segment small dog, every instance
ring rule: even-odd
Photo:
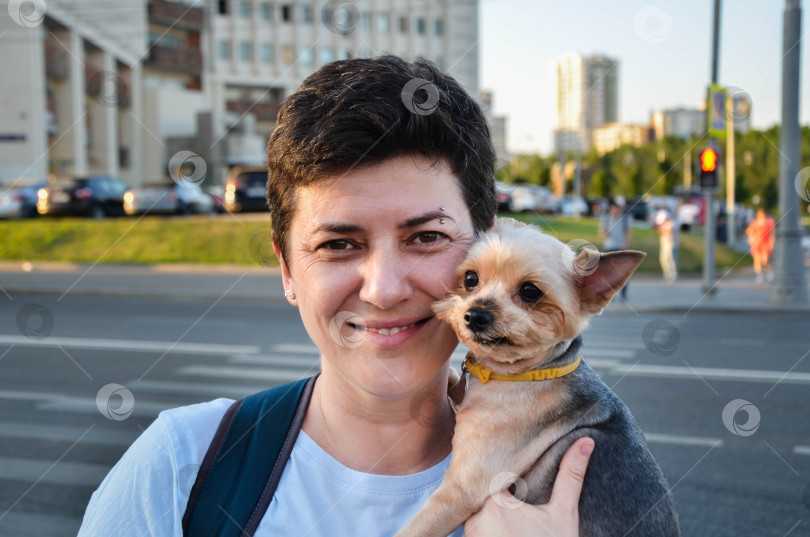
[[[672,537],[681,535],[672,493],[629,410],[581,358],[582,333],[591,315],[599,314],[647,255],[633,250],[605,253],[583,249],[577,256],[567,245],[533,227],[510,219],[498,219],[494,228],[473,246],[459,270],[460,287],[433,307],[438,316],[452,325],[460,340],[471,349],[464,364],[472,375],[456,416],[452,461],[441,484],[411,521],[394,537],[446,537],[482,507],[489,495],[511,489],[519,499],[533,504],[548,503],[562,455],[576,439],[587,435],[595,440],[596,446],[589,463],[579,503],[580,533],[583,537]],[[504,376],[522,380],[498,380]]]

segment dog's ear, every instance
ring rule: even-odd
[[[578,291],[581,307],[584,312],[591,314],[599,314],[607,305],[613,296],[623,287],[646,256],[644,252],[628,250],[605,253],[599,253],[599,258],[595,261],[594,256],[598,254],[592,250],[584,249],[576,256],[575,267],[581,267]]]

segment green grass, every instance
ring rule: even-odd
[[[139,220],[132,218],[116,218],[99,221],[67,218],[61,219],[42,218],[33,220],[0,221],[0,260],[54,261],[85,263],[120,263],[124,264],[189,263],[256,265],[278,265],[269,240],[269,219],[234,219],[230,217],[212,218],[204,217],[180,218],[145,217]]]
[[[269,217],[262,215],[234,218],[226,215],[218,217],[165,218],[161,217],[117,218],[98,221],[71,218],[0,221],[0,260],[135,264],[170,263],[230,264],[245,265],[278,265],[269,240]],[[541,226],[544,230],[566,242],[581,238],[600,247],[602,242],[598,235],[598,220],[516,215],[520,219]],[[699,235],[681,233],[679,260],[682,273],[696,273],[702,271],[703,238]],[[641,272],[659,273],[657,232],[650,229],[634,229],[631,247],[648,253],[640,268]],[[716,263],[719,271],[736,265],[737,269],[751,265],[750,257],[741,255],[719,245],[716,251]]]
[[[575,239],[585,240],[601,248],[602,240],[598,233],[599,220],[594,218],[575,219],[555,216],[519,215],[509,215],[541,227],[544,231],[555,236],[566,243]],[[640,272],[660,273],[659,256],[659,236],[657,230],[633,228],[630,248],[642,251],[648,254],[639,268]],[[704,255],[704,245],[703,236],[698,234],[680,233],[680,243],[678,257],[680,272],[684,274],[702,272],[702,263]],[[751,266],[750,256],[741,254],[718,244],[715,250],[716,270],[724,270],[734,267],[735,270]]]

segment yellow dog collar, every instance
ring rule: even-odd
[[[469,357],[465,359],[462,367],[462,371],[467,371],[472,375],[479,379],[482,383],[486,383],[490,380],[517,381],[534,381],[547,380],[562,377],[569,374],[577,369],[581,362],[581,355],[579,355],[575,362],[561,367],[533,370],[528,371],[521,374],[513,375],[504,375],[498,374],[472,361]]]

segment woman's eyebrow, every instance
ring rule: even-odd
[[[453,218],[444,212],[436,211],[432,211],[424,214],[407,220],[398,226],[399,229],[407,229],[416,227],[436,219],[448,219],[455,222]]]
[[[340,234],[346,234],[355,233],[363,230],[361,227],[353,224],[337,223],[321,223],[310,232],[314,235],[322,232]]]

